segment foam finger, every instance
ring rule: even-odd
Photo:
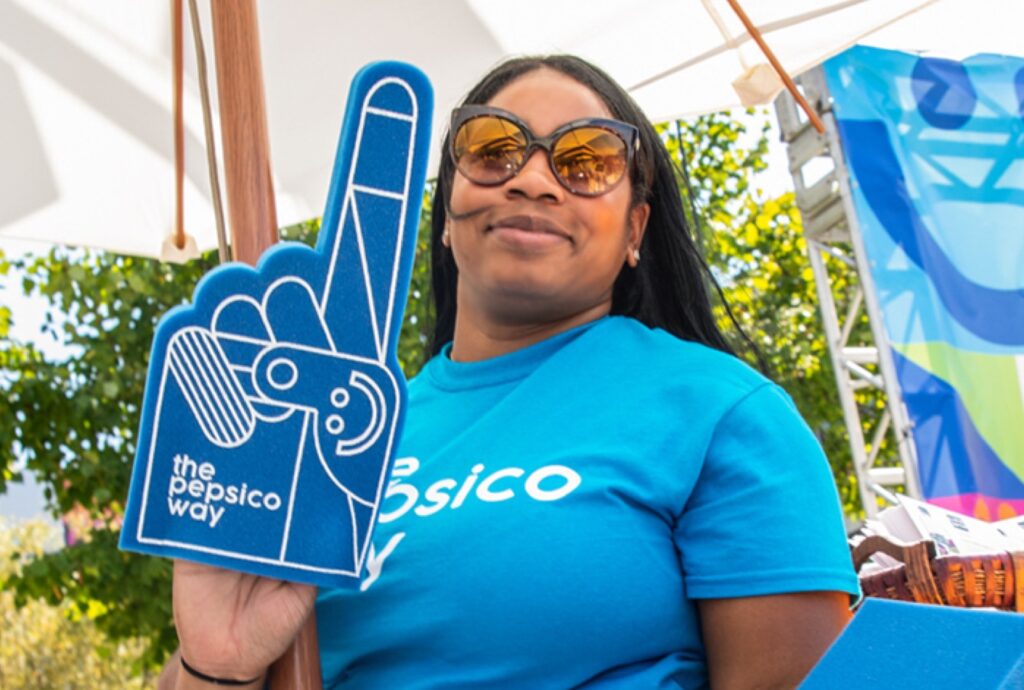
[[[320,244],[327,258],[321,307],[338,350],[383,359],[405,300],[404,290],[414,248],[429,139],[432,96],[427,79],[412,66],[379,62],[357,77],[346,118],[341,150],[324,219],[324,236]],[[359,322],[367,324],[361,328],[353,327]]]

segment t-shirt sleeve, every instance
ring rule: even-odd
[[[766,383],[745,396],[721,418],[714,431],[700,476],[681,514],[677,518],[675,532],[688,596],[695,599],[749,596],[805,591],[843,591],[855,595],[860,592],[846,541],[838,497],[824,452],[786,393],[775,384]]]

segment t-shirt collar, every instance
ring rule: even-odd
[[[455,362],[450,357],[452,343],[445,344],[440,353],[427,364],[426,371],[438,386],[451,390],[476,388],[510,382],[524,378],[550,357],[570,342],[597,324],[610,318],[606,316],[557,334],[527,347],[497,357],[471,362]]]

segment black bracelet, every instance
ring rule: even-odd
[[[259,680],[261,676],[256,677],[248,680],[241,680],[217,678],[206,674],[196,669],[187,663],[183,656],[179,655],[179,659],[184,670],[192,676],[211,684],[226,686],[243,686],[251,684]]]

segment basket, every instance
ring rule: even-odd
[[[934,541],[925,540],[910,544],[903,544],[879,535],[872,535],[865,538],[852,549],[855,569],[859,572],[863,564],[874,554],[881,552],[903,563],[899,566],[880,571],[869,572],[859,577],[864,596],[963,607],[988,607],[1024,613],[1024,552],[1002,552],[979,555],[937,555]]]

